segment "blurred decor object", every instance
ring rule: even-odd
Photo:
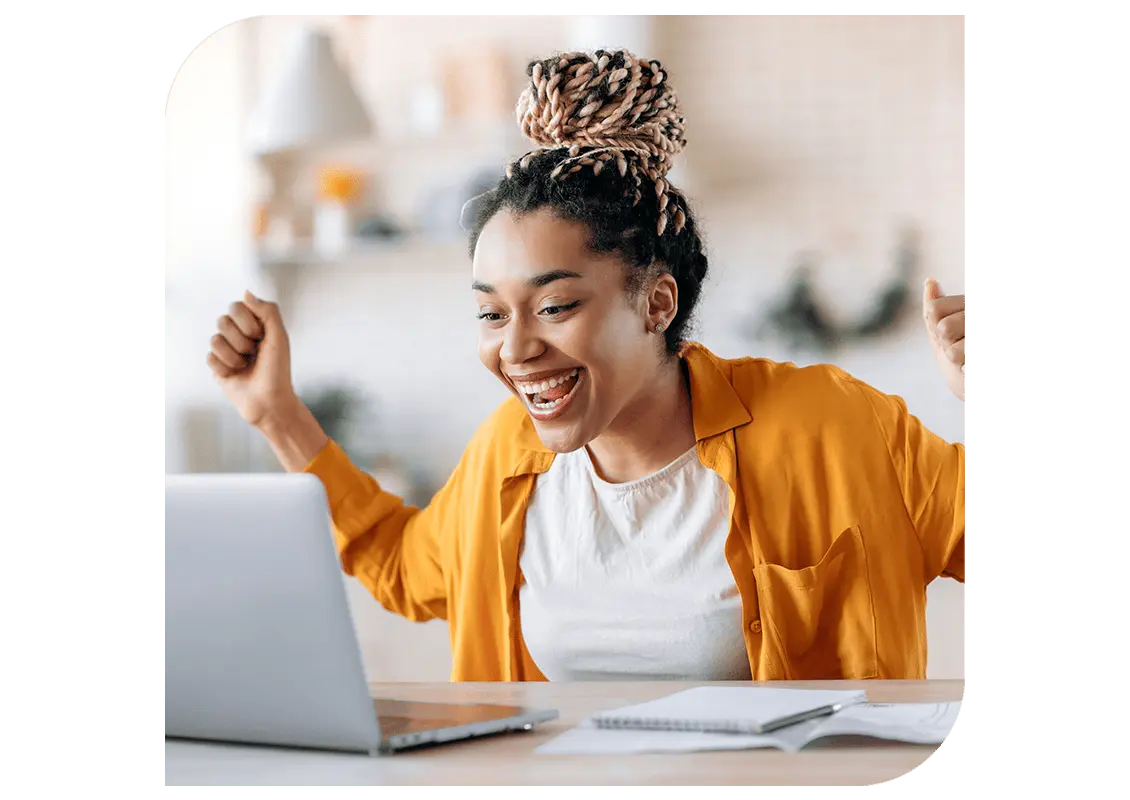
[[[838,326],[816,300],[812,282],[812,254],[803,254],[791,285],[783,298],[771,306],[767,315],[754,332],[755,337],[770,332],[786,340],[793,348],[827,353],[845,344],[879,336],[897,327],[910,307],[913,294],[912,283],[919,261],[919,241],[916,231],[909,230],[904,233],[896,252],[896,275],[878,295],[869,313],[859,321]]]
[[[402,238],[408,233],[401,225],[391,218],[385,215],[375,215],[361,220],[357,223],[356,232],[357,236],[364,240],[388,241]]]
[[[350,205],[356,202],[360,196],[364,183],[364,176],[360,171],[344,167],[324,167],[319,174],[319,200],[344,205]]]
[[[367,472],[378,480],[384,489],[400,497],[410,504],[421,506],[428,504],[434,491],[427,475],[415,469],[379,446],[371,400],[362,392],[346,385],[328,384],[309,389],[301,394],[301,398],[328,436],[338,444],[356,464],[373,464]]]
[[[360,171],[341,167],[324,167],[319,174],[317,202],[315,207],[313,236],[315,250],[324,255],[336,254],[346,250],[352,237],[352,211],[361,194],[364,183],[364,176]]]
[[[311,149],[351,142],[372,135],[371,121],[348,76],[335,58],[331,40],[325,32],[304,28],[297,30],[285,55],[283,66],[269,85],[251,116],[248,131],[248,145],[272,180],[267,204],[269,220],[267,238],[272,247],[287,248],[292,246],[298,234],[293,190],[299,158]]]
[[[651,15],[572,15],[567,18],[566,27],[567,49],[592,52],[598,49],[614,50],[626,49],[635,54],[645,56],[655,52],[655,17]]]
[[[433,136],[442,132],[445,122],[445,102],[443,89],[438,80],[430,77],[415,86],[410,92],[408,117],[412,132],[418,136]]]
[[[460,182],[436,186],[426,193],[420,206],[418,222],[420,228],[428,237],[438,241],[450,241],[465,238],[474,219],[463,217],[474,212],[473,204],[468,208],[470,201],[480,198],[498,185],[501,173],[497,166],[466,174]]]
[[[327,385],[313,388],[303,393],[301,399],[329,437],[347,451],[363,445],[356,441],[356,427],[360,419],[364,402],[360,392],[344,385]]]
[[[255,239],[262,239],[267,235],[269,223],[269,210],[266,203],[258,203],[255,208],[253,225],[254,233]]]

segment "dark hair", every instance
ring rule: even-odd
[[[590,231],[589,247],[595,252],[619,254],[627,265],[626,291],[637,292],[649,276],[668,271],[678,285],[678,312],[664,332],[668,353],[678,352],[698,301],[709,264],[686,198],[665,180],[673,156],[686,145],[676,97],[659,62],[640,60],[626,51],[597,51],[593,54],[573,53],[529,64],[530,84],[519,99],[518,114],[524,134],[541,146],[510,165],[497,187],[474,201],[468,247],[472,256],[484,226],[502,208],[521,215],[549,206],[560,218],[584,223]]]

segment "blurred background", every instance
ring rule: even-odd
[[[464,202],[494,184],[507,160],[528,151],[512,115],[529,60],[565,50],[623,47],[664,62],[683,107],[689,144],[671,180],[688,194],[704,229],[711,265],[694,337],[724,357],[752,355],[802,363],[833,362],[880,389],[904,397],[913,413],[948,441],[963,441],[963,405],[950,395],[932,360],[919,313],[922,280],[933,275],[948,294],[963,293],[963,18],[933,16],[702,16],[508,17],[283,16],[250,18],[217,31],[187,57],[170,91],[166,115],[166,472],[267,471],[277,469],[264,443],[229,410],[204,361],[216,320],[246,288],[280,303],[292,339],[295,385],[333,437],[389,489],[420,505],[446,479],[474,430],[508,393],[478,362],[469,258],[458,215]],[[352,578],[346,581],[370,680],[447,680],[451,663],[445,623],[412,624],[383,611]],[[929,678],[964,677],[963,587],[938,580],[928,589]]]

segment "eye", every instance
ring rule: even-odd
[[[489,312],[483,311],[476,314],[476,319],[483,321],[494,322],[501,321],[505,315],[495,312]]]
[[[551,317],[559,315],[578,306],[579,305],[579,301],[565,305],[554,305],[545,307],[539,312],[546,316]]]

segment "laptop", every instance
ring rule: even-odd
[[[333,542],[326,495],[320,481],[312,475],[166,475],[165,738],[271,745],[375,754],[511,731],[524,731],[558,716],[556,711],[497,705],[411,702],[371,697],[347,599],[346,585]]]

